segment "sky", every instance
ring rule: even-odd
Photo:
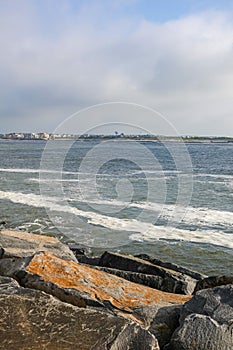
[[[117,123],[119,132],[125,131],[121,124],[128,123],[156,134],[166,134],[220,136],[233,136],[233,1],[224,0],[62,0],[0,0],[0,120],[1,124],[0,133],[15,132],[37,132],[41,131],[54,132],[63,126],[64,131],[77,133],[92,129],[97,125]]]

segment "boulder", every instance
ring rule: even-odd
[[[1,348],[11,350],[19,349],[28,350],[74,350],[78,349],[87,350],[119,350],[123,349],[134,350],[159,350],[158,343],[154,336],[138,325],[121,317],[117,317],[109,312],[89,308],[83,309],[64,303],[57,299],[43,292],[20,287],[16,281],[10,278],[0,276],[0,304],[1,310],[0,333],[0,340]]]
[[[147,286],[153,288],[157,289],[161,289],[161,284],[162,286],[163,281],[162,277],[154,275],[151,275],[143,273],[127,271],[116,269],[104,267],[95,266],[96,269],[115,275],[125,279],[132,282]]]
[[[181,305],[173,305],[169,304],[171,305],[164,305],[163,307],[161,304],[157,311],[149,328],[148,328],[151,333],[154,334],[158,341],[161,348],[162,349],[163,349],[165,345],[169,343],[172,336],[174,332],[177,328],[179,325],[179,320],[180,314],[182,307]]]
[[[233,284],[233,276],[231,275],[227,275],[229,276],[222,275],[224,276],[212,276],[204,278],[201,280],[197,282],[194,292],[194,294],[198,291],[203,289],[212,288],[223,285],[232,284]]]
[[[4,259],[0,260],[0,274],[16,278],[23,286],[32,288],[42,290],[57,297],[61,300],[83,307],[88,306],[101,306],[116,310],[126,317],[130,317],[132,313],[138,322],[143,322],[139,314],[134,312],[135,309],[144,306],[154,305],[163,302],[175,304],[182,304],[191,298],[188,296],[164,292],[144,286],[127,281],[121,278],[72,261],[68,262],[48,253],[39,253],[29,259]]]
[[[169,343],[171,337],[175,330],[179,325],[179,321],[180,313],[182,309],[182,305],[175,305],[171,303],[165,302],[161,302],[155,305],[145,306],[136,308],[134,312],[140,315],[144,322],[144,324],[151,333],[155,335],[162,350],[165,344]]]
[[[202,350],[229,350],[233,348],[233,333],[232,329],[233,321],[233,285],[227,285],[225,286],[218,287],[211,289],[207,289],[197,292],[193,298],[185,304],[181,313],[180,322],[180,326],[174,333],[169,344],[164,348],[167,350],[191,350],[195,349]]]
[[[75,256],[83,256],[87,254],[91,254],[92,253],[91,248],[88,247],[82,244],[69,244],[68,246],[71,251],[72,249],[72,253],[73,252]]]
[[[192,350],[196,349],[201,350],[232,350],[233,344],[233,338],[229,326],[225,325],[221,325],[208,316],[197,314],[190,314],[185,320],[182,327],[175,334],[172,338],[171,343],[167,346],[165,346],[164,350]]]
[[[76,255],[76,257],[77,261],[83,264],[94,266],[98,266],[100,261],[100,257],[96,256],[98,257],[91,257],[84,255]]]
[[[62,259],[76,261],[76,259],[73,253],[69,248],[69,247],[63,244],[56,238],[47,236],[18,231],[8,230],[2,230],[0,233],[0,245],[4,250],[3,258],[16,257],[25,257],[30,256],[40,251],[49,252]]]
[[[137,257],[141,259],[146,260],[156,265],[164,267],[181,273],[189,276],[193,278],[193,279],[200,280],[208,276],[206,276],[198,272],[194,271],[182,266],[180,266],[170,262],[165,262],[159,259],[152,257],[151,257],[146,254],[139,254],[134,256]]]
[[[157,276],[156,288],[167,292],[183,294],[192,294],[195,288],[197,280],[185,274],[160,266],[158,266],[148,261],[130,255],[126,255],[108,252],[105,252],[102,256],[99,263],[100,266],[105,267],[134,272],[150,275]]]

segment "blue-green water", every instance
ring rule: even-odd
[[[36,233],[55,235],[65,242],[74,242],[86,244],[93,247],[94,251],[109,249],[130,253],[148,253],[164,260],[175,262],[209,274],[224,273],[231,273],[233,258],[233,144],[191,143],[181,147],[178,143],[136,142],[119,141],[100,143],[89,141],[72,143],[68,141],[0,141],[0,193],[1,221],[6,221],[7,227],[25,230]]]

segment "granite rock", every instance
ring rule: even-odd
[[[83,256],[87,254],[91,254],[92,253],[91,248],[88,247],[82,244],[69,244],[68,246],[70,250],[74,253],[75,256]]]
[[[175,330],[178,328],[179,324],[179,320],[180,314],[182,307],[181,305],[173,305],[169,304],[171,305],[166,305],[164,306],[160,305],[156,314],[153,319],[153,320],[149,328],[148,328],[151,333],[154,334],[158,341],[161,348],[162,349],[163,349],[165,345],[169,343],[172,336]]]
[[[197,282],[194,293],[195,293],[200,290],[209,288],[213,288],[218,286],[230,284],[233,284],[233,276],[231,275],[226,275],[228,276],[222,275],[224,276],[212,276],[204,278],[201,280]]]
[[[181,328],[176,331],[172,338],[172,340],[168,346],[165,346],[164,350],[218,350],[232,350],[233,346],[233,339],[232,332],[226,324],[220,325],[210,317],[205,315],[196,314],[192,314],[187,316]]]
[[[138,307],[134,311],[135,314],[140,315],[141,319],[143,319],[144,326],[150,331],[150,333],[154,334],[157,339],[162,350],[165,344],[169,343],[171,337],[175,330],[179,325],[179,321],[180,313],[182,309],[182,305],[175,305],[171,303],[165,302],[161,302],[154,305]]]
[[[90,308],[82,309],[62,302],[52,296],[40,291],[20,287],[15,280],[5,277],[0,277],[0,307],[1,311],[0,330],[0,339],[1,349],[16,350],[16,349],[31,350],[71,350],[75,349],[86,350],[159,350],[158,343],[154,336],[138,325],[121,317],[117,317],[106,311],[102,311]]]
[[[134,256],[137,257],[141,259],[146,260],[156,265],[164,267],[181,273],[189,276],[193,278],[193,279],[200,280],[206,277],[208,277],[196,271],[191,270],[185,267],[169,262],[165,262],[159,259],[151,257],[146,254],[139,254]]]
[[[112,268],[95,266],[96,269],[118,276],[132,282],[147,286],[153,288],[157,289],[161,289],[162,284],[163,282],[163,278],[159,276],[136,272],[126,271]]]
[[[77,261],[83,264],[94,266],[98,266],[100,261],[100,257],[96,256],[98,257],[91,257],[84,255],[76,255],[76,257]]]
[[[198,292],[196,294],[191,300],[184,304],[180,319],[180,326],[174,333],[168,346],[165,347],[166,350],[191,350],[195,349],[202,350],[229,350],[233,348],[233,285],[227,285],[209,289],[205,289]]]
[[[100,266],[139,273],[156,276],[158,277],[158,283],[157,288],[163,291],[174,293],[183,294],[192,294],[195,288],[197,280],[191,277],[182,273],[160,266],[158,266],[148,261],[130,255],[126,255],[108,252],[105,252],[102,256],[99,263]]]
[[[56,238],[47,236],[18,231],[8,230],[2,230],[0,233],[0,245],[4,250],[3,258],[20,257],[25,257],[30,256],[40,251],[49,252],[63,259],[68,260],[77,261],[73,253],[69,248],[69,247],[63,244]]]

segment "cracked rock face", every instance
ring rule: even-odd
[[[123,349],[134,350],[159,350],[158,343],[154,336],[137,324],[123,318],[114,315],[108,312],[91,308],[81,309],[63,302],[41,291],[20,287],[16,281],[10,278],[0,276],[0,306],[1,310],[0,331],[0,340],[1,348],[12,350],[20,349],[27,350],[82,350],[119,350]]]
[[[140,273],[140,283],[149,285],[154,288],[159,289],[163,291],[180,294],[192,294],[195,288],[197,280],[190,276],[182,272],[178,271],[178,269],[174,270],[166,267],[157,265],[150,261],[147,261],[137,257],[109,252],[105,252],[102,256],[99,263],[100,266],[115,269],[137,273]],[[137,277],[130,274],[128,274],[130,278]],[[143,279],[146,281],[144,283]],[[142,277],[144,273],[144,277]]]
[[[169,346],[165,347],[166,350],[192,350],[196,349],[201,350],[233,350],[233,285],[227,285],[225,286],[218,287],[211,289],[206,289],[199,292],[188,302],[184,305],[180,320],[180,327],[174,332]]]

